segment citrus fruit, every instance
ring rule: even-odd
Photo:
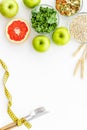
[[[10,21],[6,27],[6,35],[7,37],[11,42],[18,43],[24,42],[28,37],[30,32],[30,28],[28,24],[25,20],[19,19],[15,19],[11,21]]]

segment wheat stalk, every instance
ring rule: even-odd
[[[73,53],[73,56],[76,56],[79,52],[84,46],[86,44],[83,44],[79,46],[77,50]]]
[[[85,77],[84,76],[84,68],[85,60],[87,57],[87,45],[86,45],[81,57],[80,58],[78,61],[74,70],[74,74],[75,76],[79,67],[80,65],[81,67],[81,78]],[[79,47],[74,53],[73,52],[74,56],[81,50],[81,48],[86,44],[79,46]]]

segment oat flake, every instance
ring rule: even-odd
[[[70,33],[72,37],[82,43],[86,43],[87,41],[87,15],[86,14],[84,15],[79,15],[75,18],[73,19],[70,25]]]

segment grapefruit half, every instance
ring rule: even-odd
[[[6,29],[6,35],[9,40],[14,43],[21,43],[25,41],[28,37],[30,32],[30,28],[28,24],[25,20],[19,19],[14,19],[12,20],[7,24]]]

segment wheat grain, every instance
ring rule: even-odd
[[[70,33],[73,38],[82,43],[86,43],[87,41],[87,15],[85,14],[83,15],[81,14],[79,15],[75,18],[73,19],[70,25]]]

